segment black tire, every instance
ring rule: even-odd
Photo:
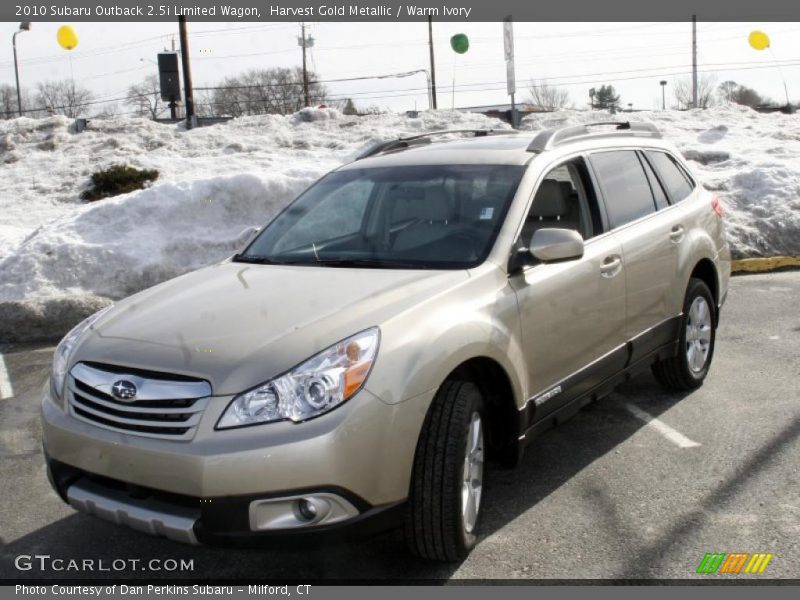
[[[652,368],[652,372],[659,383],[665,388],[672,391],[686,391],[695,389],[701,386],[708,372],[713,357],[717,320],[716,307],[712,293],[704,281],[692,277],[688,285],[683,307],[683,315],[680,326],[679,350],[676,356],[656,362]],[[704,298],[710,313],[710,339],[707,355],[702,368],[698,370],[691,368],[687,352],[687,327],[690,317],[690,309],[697,298]]]
[[[416,450],[404,530],[406,541],[412,553],[424,559],[440,561],[459,561],[467,556],[476,543],[476,532],[480,519],[480,507],[483,502],[478,502],[478,516],[472,531],[467,531],[462,513],[461,494],[467,450],[467,435],[474,413],[478,413],[484,425],[484,402],[479,388],[471,382],[446,381],[437,392],[424,422]]]

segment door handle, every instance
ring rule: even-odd
[[[621,270],[622,260],[619,255],[610,255],[604,259],[600,267],[601,275],[608,278],[614,277]]]
[[[681,225],[675,225],[671,230],[669,236],[671,240],[675,243],[681,242],[684,237],[685,228]]]

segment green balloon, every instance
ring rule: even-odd
[[[451,36],[450,43],[452,48],[455,52],[459,54],[463,54],[467,52],[469,48],[469,41],[467,35],[462,33]]]

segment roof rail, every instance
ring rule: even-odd
[[[662,138],[661,133],[654,124],[646,122],[626,122],[599,122],[562,128],[544,130],[538,134],[527,148],[528,152],[540,153],[557,147],[563,144],[575,141],[587,137],[593,138],[624,136],[628,135],[641,137]],[[614,130],[592,131],[591,127],[614,126]]]
[[[370,146],[356,157],[355,160],[360,160],[366,158],[385,152],[396,150],[405,149],[413,145],[426,144],[431,142],[430,138],[436,136],[451,134],[459,134],[468,133],[472,134],[476,137],[482,137],[490,135],[496,135],[515,134],[520,133],[516,130],[476,129],[458,129],[454,130],[442,130],[429,132],[412,136],[378,142]]]

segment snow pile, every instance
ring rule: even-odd
[[[57,117],[44,120],[19,119],[0,124],[0,167],[5,184],[0,201],[0,341],[54,337],[65,332],[73,323],[103,305],[170,278],[233,255],[272,216],[319,176],[352,158],[365,147],[381,139],[440,129],[498,127],[497,121],[478,115],[448,112],[428,113],[412,119],[397,115],[347,117],[334,110],[307,109],[290,116],[251,117],[190,131],[138,119],[96,120],[85,133],[73,134],[69,120]],[[147,189],[87,205],[78,199],[93,172],[116,163],[160,170],[158,181]]]
[[[293,115],[248,117],[191,131],[146,120],[123,118],[91,121],[86,132],[75,134],[70,120],[60,117],[37,120],[23,118],[0,123],[0,216],[0,341],[58,336],[83,316],[109,302],[169,278],[232,255],[265,222],[312,181],[376,141],[433,130],[508,127],[501,122],[475,114],[444,111],[419,113],[418,117],[390,114],[354,117],[328,109],[306,109]],[[738,106],[701,111],[640,113],[613,117],[652,121],[686,154],[699,180],[718,193],[727,203],[730,239],[737,257],[800,253],[800,116],[758,113]],[[78,200],[92,173],[113,164],[155,169],[161,173],[153,187],[88,205]],[[532,130],[609,119],[609,114],[564,111],[527,117],[522,127]]]
[[[671,142],[675,143],[689,161],[695,175],[707,188],[716,192],[725,203],[729,238],[734,258],[783,255],[800,255],[800,115],[762,114],[742,106],[730,105],[706,110],[628,113],[616,114],[563,112],[530,116],[525,119],[523,127],[534,130],[604,120],[640,120],[653,122]]]

